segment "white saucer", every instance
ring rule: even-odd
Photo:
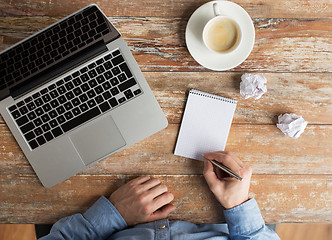
[[[188,50],[193,58],[201,65],[211,70],[222,71],[234,68],[243,62],[249,55],[253,47],[255,39],[255,31],[253,23],[248,13],[240,6],[232,2],[226,1],[211,1],[199,7],[191,16],[187,24],[185,37]],[[218,6],[222,15],[228,16],[235,20],[239,25],[242,32],[242,38],[239,46],[233,51],[229,53],[219,54],[208,49],[203,43],[202,34],[204,26],[210,19],[214,17],[213,7],[212,4],[218,2]]]

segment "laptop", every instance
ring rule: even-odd
[[[15,138],[43,185],[48,188],[78,173],[105,158],[128,147],[141,140],[165,128],[168,123],[164,115],[128,47],[120,34],[97,5],[92,4],[76,12],[0,53],[0,112]]]

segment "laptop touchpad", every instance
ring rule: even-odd
[[[85,164],[88,165],[97,160],[104,157],[109,154],[126,145],[125,141],[111,116],[108,116],[86,126],[81,127],[78,132],[70,136],[71,140]]]

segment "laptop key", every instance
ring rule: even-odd
[[[79,108],[77,107],[73,109],[72,112],[74,116],[76,116],[80,114],[81,112]]]
[[[58,124],[56,120],[54,119],[55,120],[51,120],[49,123],[49,124],[51,128],[56,128],[54,127],[58,126]]]
[[[40,98],[36,99],[34,102],[38,108],[40,106],[44,103],[43,102],[41,98]]]
[[[81,103],[80,102],[78,98],[74,98],[71,102],[73,105],[73,106],[77,106]]]
[[[49,114],[43,114],[45,115],[41,116],[42,121],[45,123],[49,121],[50,119],[48,115]]]
[[[106,62],[103,64],[103,65],[106,70],[110,69],[111,67],[112,69],[112,65],[110,61]],[[105,58],[106,58],[106,57],[105,56]]]
[[[104,101],[103,97],[100,95],[99,95],[95,97],[95,102],[96,100],[97,104],[99,104]]]
[[[68,100],[64,97],[66,96],[60,96],[58,99],[59,103],[62,104]]]
[[[118,75],[121,71],[118,67],[113,67],[115,68],[111,68],[113,69],[111,70],[114,76]]]
[[[46,143],[46,141],[43,136],[39,136],[36,140],[37,140],[38,144],[41,145],[45,143]]]
[[[98,107],[95,107],[78,116],[68,121],[62,125],[61,126],[61,127],[65,133],[72,129],[99,115],[101,112]]]
[[[35,113],[33,112],[29,112],[27,115],[30,121],[31,120],[32,120],[36,118],[37,117]]]
[[[134,91],[134,94],[137,95],[141,93],[141,91],[142,90],[138,89]]]
[[[114,97],[110,99],[109,102],[112,107],[114,107],[118,105],[118,103],[116,99],[116,97],[115,99]]]
[[[95,103],[94,99],[92,99],[87,102],[87,103],[90,108],[94,107],[95,105],[96,107],[96,101]]]
[[[36,136],[38,136],[42,134],[43,132],[41,128],[39,127],[35,129],[34,132]]]
[[[64,117],[63,116],[59,116],[57,119],[58,123],[61,124],[65,122],[66,121]]]
[[[124,93],[127,99],[131,99],[133,96],[134,98],[134,96],[131,90],[129,89],[124,92]]]
[[[108,82],[103,83],[102,85],[105,91],[106,90],[107,90],[111,88],[111,84]]]
[[[27,117],[26,116],[22,116],[22,117],[16,120],[17,124],[20,126],[24,125],[25,124],[29,121]]]
[[[112,76],[113,78],[113,76],[112,72],[108,71],[104,73],[104,76],[107,80],[111,78]]]
[[[67,120],[71,120],[69,119],[73,118],[73,114],[70,112],[66,112],[64,115]]]
[[[58,116],[57,112],[54,110],[53,110],[49,112],[49,115],[51,119],[52,119]]]
[[[48,141],[52,140],[54,138],[52,134],[49,132],[48,132],[44,134],[44,138]]]
[[[46,94],[42,96],[42,98],[45,103],[51,100],[50,96],[48,95],[50,94]]]
[[[79,107],[82,112],[86,112],[84,111],[88,110],[88,107],[86,103],[83,103],[83,104],[79,106]]]
[[[53,133],[54,137],[56,137],[60,136],[63,132],[61,128],[59,127],[56,128],[51,131]]]
[[[137,84],[134,78],[132,78],[124,82],[119,85],[118,86],[118,87],[120,90],[122,92],[131,87]]]
[[[45,112],[47,112],[51,110],[52,109],[50,105],[51,104],[46,103],[48,104],[43,105],[42,107]]]
[[[97,73],[100,74],[104,72],[105,70],[103,66],[98,66],[96,69]],[[102,60],[102,59],[101,58],[101,60]]]
[[[71,92],[67,92],[65,95],[68,100],[70,100],[75,97],[73,93],[70,91]]]
[[[72,104],[70,102],[66,102],[64,105],[64,106],[67,111],[73,108]]]
[[[120,65],[121,70],[125,72],[128,78],[132,77],[132,74],[128,67],[126,63],[125,62]]]
[[[48,123],[45,124],[40,127],[42,128],[44,132],[46,132],[50,130],[50,127]]]
[[[120,82],[122,82],[126,80],[127,80],[127,78],[125,74],[123,73],[117,76],[117,78],[118,78]]]
[[[115,77],[110,80],[110,81],[112,85],[113,86],[117,86],[115,85],[119,84],[119,82],[117,78]]]
[[[94,89],[97,94],[100,94],[104,92],[103,88],[100,86],[98,86],[95,88]]]
[[[104,82],[105,80],[105,78],[101,75],[99,76],[97,76],[96,79],[99,84]]]
[[[96,95],[96,94],[92,88],[91,90],[87,92],[88,97],[91,98],[95,97]]]
[[[126,101],[126,99],[127,98],[123,97],[118,100],[120,104]]]
[[[80,102],[84,102],[88,100],[88,98],[86,94],[85,93],[81,95],[80,94],[79,99],[82,101]]]
[[[59,105],[58,101],[55,99],[54,100],[50,102],[51,106],[54,108],[58,107]]]
[[[29,144],[32,150],[33,149],[34,149],[38,147],[38,142],[37,144],[36,140],[33,140],[29,142]]]
[[[12,115],[14,118],[15,119],[19,118],[21,115],[17,109],[16,111],[12,112]]]
[[[117,95],[118,93],[119,95],[119,91],[117,87],[115,87],[110,90],[113,96]]]
[[[124,62],[124,60],[122,56],[120,55],[111,60],[114,66],[118,65],[123,62]]]
[[[22,115],[26,114],[28,111],[28,109],[24,106],[19,109],[19,110]]]
[[[110,109],[111,108],[108,102],[105,102],[103,103],[99,106],[102,111],[103,112],[104,112]]]
[[[34,135],[33,131],[32,131],[28,132],[28,133],[24,135],[27,141],[29,141],[33,139],[34,137],[35,139],[35,133]]]

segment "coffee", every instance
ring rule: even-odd
[[[226,17],[216,17],[210,21],[206,26],[204,30],[203,38],[206,45],[212,50],[219,53],[225,53],[233,50],[238,44],[241,36],[239,27],[234,21]]]

